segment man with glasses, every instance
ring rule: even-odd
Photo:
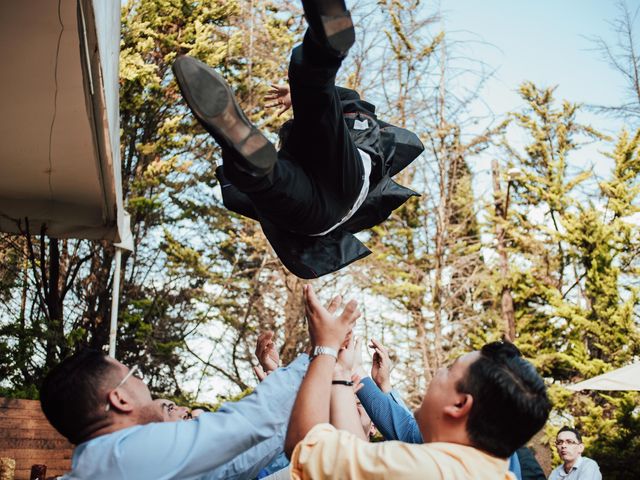
[[[554,469],[550,475],[549,480],[602,480],[602,476],[598,465],[594,460],[581,456],[584,449],[580,432],[576,429],[565,426],[558,431],[555,444],[563,464]]]
[[[191,479],[213,479],[252,478],[282,452],[288,420],[295,396],[308,364],[308,355],[302,355],[288,366],[274,371],[248,396],[237,402],[229,402],[214,413],[203,413],[195,420],[167,422],[162,401],[154,401],[136,366],[130,368],[99,351],[84,350],[66,359],[47,375],[40,389],[41,407],[49,422],[76,447],[72,458],[72,470],[64,479],[133,479],[138,480],[168,478]]]

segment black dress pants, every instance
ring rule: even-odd
[[[364,181],[364,168],[356,147],[352,140],[344,120],[341,103],[335,85],[335,77],[341,63],[341,58],[335,56],[322,45],[316,42],[308,29],[302,44],[293,49],[289,69],[289,80],[294,118],[290,133],[278,154],[278,159],[272,172],[262,177],[249,175],[234,168],[232,162],[224,159],[225,175],[234,186],[249,196],[257,211],[280,228],[300,234],[313,234],[323,232],[339,222],[352,207],[360,192]]]

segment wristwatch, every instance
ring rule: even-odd
[[[333,357],[337,360],[338,356],[338,352],[333,348],[324,346],[315,346],[312,352],[312,359],[320,355],[328,355]]]

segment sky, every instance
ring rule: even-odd
[[[482,2],[471,0],[439,0],[443,28],[447,33],[448,38],[460,42],[466,56],[479,59],[497,71],[482,92],[483,100],[495,114],[499,115],[524,105],[517,95],[517,88],[525,80],[533,81],[538,87],[558,86],[554,97],[580,103],[610,105],[622,104],[624,81],[601,57],[590,38],[599,37],[612,44],[616,43],[616,37],[610,24],[619,14],[616,0],[490,0]],[[577,165],[592,167],[597,175],[606,176],[611,166],[610,161],[598,153],[608,148],[600,143],[586,147],[573,158]],[[622,125],[621,121],[584,112],[579,118],[607,134],[615,135]],[[480,183],[485,183],[490,160],[481,158],[476,169]],[[626,0],[631,12],[640,6],[640,0]]]
[[[620,102],[623,81],[593,50],[594,46],[588,37],[601,37],[612,41],[616,39],[608,22],[617,17],[616,0],[490,0],[483,2],[468,0],[440,0],[444,28],[451,37],[479,41],[484,43],[470,42],[470,50],[492,67],[498,68],[495,78],[485,93],[491,104],[498,112],[512,108],[517,102],[515,90],[522,81],[530,80],[541,86],[558,85],[557,96],[578,102],[609,103]],[[636,1],[627,3],[632,8],[640,3]]]

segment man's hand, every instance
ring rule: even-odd
[[[259,336],[256,345],[255,354],[260,365],[253,368],[259,380],[261,381],[268,375],[279,367],[280,361],[278,353],[273,342],[274,333],[271,331],[264,331]]]
[[[382,391],[386,393],[390,392],[392,389],[390,381],[391,360],[385,347],[381,343],[374,339],[371,339],[371,343],[370,348],[374,348],[373,360],[372,364],[371,377]]]
[[[339,296],[333,299],[328,309],[322,306],[310,285],[305,285],[303,288],[305,303],[305,309],[308,322],[310,338],[313,346],[324,346],[333,348],[338,351],[345,338],[353,326],[356,320],[361,314],[357,307],[357,303],[354,299],[346,305],[339,317],[331,313],[331,310],[336,311],[341,302]]]
[[[352,373],[356,374],[362,378],[368,376],[367,372],[364,369],[362,355],[362,343],[363,345],[362,339],[358,336],[355,346],[355,353],[353,366]]]
[[[272,84],[268,94],[263,98],[270,103],[265,103],[265,108],[281,107],[276,115],[280,116],[291,108],[292,102],[291,100],[290,89],[288,85],[281,86]]]
[[[348,380],[352,377],[352,372],[356,357],[358,353],[357,351],[361,342],[360,338],[355,338],[351,333],[347,345],[342,347],[339,352],[338,357],[334,371],[334,380]]]

